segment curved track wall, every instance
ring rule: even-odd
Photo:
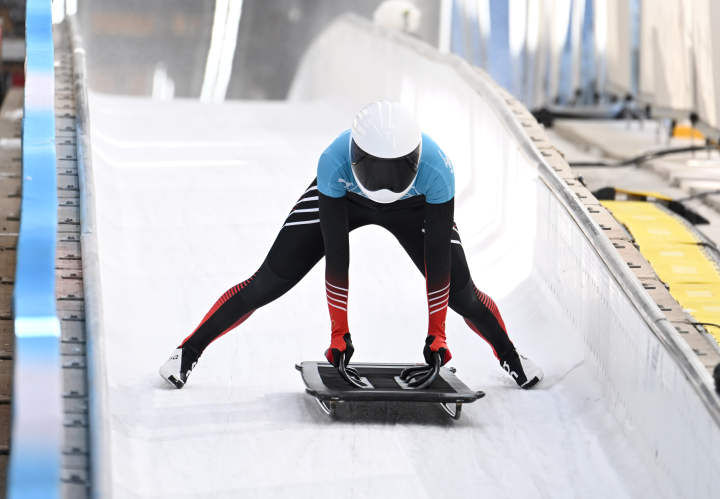
[[[357,17],[345,17],[334,24],[316,40],[303,61],[290,95],[295,100],[322,99],[355,109],[374,99],[398,99],[415,110],[424,129],[438,140],[455,163],[459,211],[466,215],[462,223],[466,245],[482,245],[488,234],[525,244],[522,232],[535,231],[534,246],[529,264],[531,275],[540,280],[562,310],[562,319],[585,341],[585,361],[592,365],[612,411],[627,436],[644,455],[645,462],[669,478],[677,496],[711,497],[717,486],[714,470],[720,469],[720,411],[709,374],[666,320],[592,221],[587,212],[542,157],[541,149],[551,147],[540,128],[517,102],[480,71],[456,57],[443,55],[415,40],[377,28]],[[525,184],[516,176],[524,170],[518,165],[529,165],[538,175],[534,193],[517,189]]]
[[[109,437],[110,432],[106,398],[108,392],[103,328],[102,293],[97,237],[95,186],[92,164],[92,151],[89,131],[90,127],[90,114],[88,104],[88,81],[86,53],[76,16],[67,17],[73,52],[73,82],[76,99],[76,145],[79,185],[81,191],[80,208],[82,259],[84,284],[87,361],[89,433],[89,453],[91,457],[90,476],[92,497],[110,497],[111,463]]]

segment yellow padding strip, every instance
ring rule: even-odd
[[[631,197],[633,196],[637,197],[648,198],[653,198],[666,201],[672,201],[672,198],[662,194],[655,192],[638,191],[626,190],[628,189],[615,188],[616,193],[621,193]]]
[[[602,204],[622,223],[626,226],[635,239],[643,255],[651,264],[661,280],[669,285],[672,296],[699,322],[720,324],[720,272],[698,244],[699,240],[695,236],[677,217],[666,212],[653,203],[634,201],[603,201]],[[720,344],[720,329],[709,327],[708,330]]]
[[[684,125],[676,125],[673,131],[673,137],[680,138],[684,138],[704,140],[704,135],[698,130],[690,126]]]

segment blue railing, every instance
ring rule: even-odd
[[[55,303],[55,241],[57,229],[57,193],[55,145],[53,44],[50,0],[28,0],[26,8],[26,65],[22,143],[22,201],[13,302],[15,341],[12,432],[7,491],[10,498],[59,498],[60,480],[62,411],[61,406],[61,377],[59,343],[60,329]]]

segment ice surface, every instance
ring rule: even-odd
[[[183,390],[172,389],[156,374],[159,366],[226,289],[250,276],[260,264],[293,203],[312,179],[319,153],[350,121],[348,114],[322,104],[229,102],[219,106],[189,101],[158,102],[145,99],[93,95],[90,102],[108,389],[112,486],[114,497],[337,497],[341,498],[594,497],[661,497],[671,494],[659,475],[636,455],[602,394],[601,382],[584,362],[584,346],[546,285],[533,271],[534,230],[517,232],[513,241],[488,236],[465,248],[476,285],[496,298],[516,346],[545,370],[546,380],[533,391],[520,391],[499,367],[489,347],[452,312],[448,318],[448,336],[459,377],[471,388],[485,390],[487,397],[464,408],[461,421],[454,422],[434,405],[360,404],[340,408],[337,421],[319,412],[293,365],[300,360],[320,359],[329,341],[329,322],[323,282],[323,261],[288,294],[254,314],[247,322],[209,347]],[[399,362],[420,361],[427,320],[423,279],[394,239],[380,228],[369,227],[351,235],[350,316],[357,361]],[[462,234],[488,222],[464,199],[457,212]],[[518,187],[532,193],[542,188],[536,177],[524,175]]]

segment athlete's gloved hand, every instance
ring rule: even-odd
[[[428,335],[426,339],[423,354],[425,359],[428,364],[433,364],[435,361],[435,353],[439,353],[439,357],[441,362],[440,365],[444,365],[451,360],[452,356],[444,336],[438,336]]]
[[[341,376],[351,385],[358,388],[369,388],[362,379],[356,369],[348,366],[350,359],[354,352],[354,348],[351,339],[350,333],[346,333],[341,337],[337,336],[333,336],[330,347],[325,352],[325,357],[333,366],[337,368]]]
[[[346,367],[354,352],[354,348],[351,339],[350,333],[345,333],[343,336],[333,335],[331,339],[331,343],[329,347],[325,352],[325,357],[334,367],[338,367],[342,358]]]
[[[444,337],[431,335],[428,335],[426,339],[423,354],[428,365],[411,367],[402,371],[400,378],[407,383],[408,386],[414,388],[421,389],[431,386],[439,373],[440,367],[449,361],[452,357]]]

